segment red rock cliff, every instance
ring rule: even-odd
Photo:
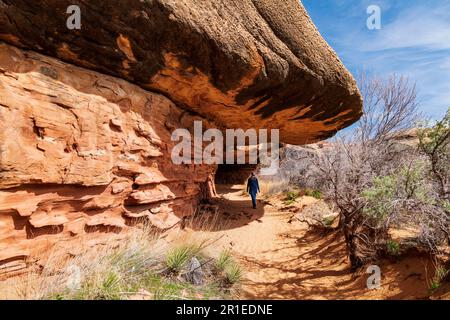
[[[169,156],[174,143],[169,137],[175,128],[191,128],[194,120],[202,120],[205,126],[224,128],[280,128],[281,142],[301,144],[326,138],[357,120],[361,113],[361,98],[353,78],[318,33],[301,4],[295,0],[276,1],[262,0],[231,1],[158,0],[150,1],[74,1],[46,0],[42,1],[0,0],[0,47],[0,267],[16,268],[38,251],[50,249],[56,242],[79,243],[107,238],[98,235],[118,234],[145,219],[156,227],[164,229],[174,226],[185,216],[193,214],[199,199],[214,195],[213,177],[216,165],[174,165]],[[82,30],[67,30],[66,7],[76,3],[81,7]]]

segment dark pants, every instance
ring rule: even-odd
[[[252,204],[253,208],[256,208],[256,192],[251,192],[250,195],[252,200]]]

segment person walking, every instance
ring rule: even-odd
[[[250,195],[251,196],[253,209],[256,209],[256,195],[259,191],[260,192],[258,179],[256,177],[254,172],[252,172],[250,177],[247,182],[247,191]]]

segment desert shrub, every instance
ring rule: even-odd
[[[323,218],[322,221],[323,226],[327,227],[328,228],[332,227],[333,224],[336,219],[336,217],[334,216],[327,216]]]
[[[295,201],[299,196],[300,195],[298,191],[288,191],[286,194],[286,201]]]
[[[419,149],[421,153],[428,161],[427,174],[427,178],[433,186],[434,195],[429,203],[428,210],[428,216],[424,218],[421,228],[421,238],[422,242],[433,248],[437,252],[439,244],[444,241],[450,242],[450,107],[443,119],[430,126],[420,128],[418,133],[419,139]]]
[[[412,162],[403,164],[398,170],[392,170],[392,173],[381,177],[375,176],[370,183],[370,187],[361,193],[365,203],[362,213],[369,218],[373,228],[378,228],[387,223],[391,224],[400,222],[406,217],[409,219],[413,213],[419,210],[423,210],[423,206],[435,204],[430,184],[426,182],[424,166],[422,162],[415,159]]]
[[[196,245],[182,245],[184,246],[177,247],[171,250],[167,255],[166,260],[166,264],[169,271],[173,273],[179,273],[185,265],[194,255],[200,251],[200,248]]]
[[[233,263],[233,259],[229,251],[225,250],[223,251],[222,251],[216,263],[216,268],[217,266],[218,270],[223,271],[232,263]]]
[[[440,287],[442,283],[449,273],[449,269],[448,271],[446,268],[439,264],[437,264],[435,270],[434,276],[433,277],[429,283],[429,288],[431,292],[436,291]]]
[[[228,264],[224,271],[225,271],[225,278],[228,284],[236,284],[240,282],[241,281],[244,274],[242,269],[237,263],[233,262],[229,264]]]
[[[397,220],[399,213],[404,211],[406,204],[400,197],[404,194],[397,189],[401,180],[398,176],[400,169],[407,163],[414,162],[414,148],[400,148],[396,140],[396,133],[410,129],[416,122],[418,118],[415,87],[404,78],[393,77],[387,80],[370,79],[363,75],[359,84],[364,100],[364,112],[352,135],[337,137],[332,143],[333,147],[323,152],[314,155],[309,159],[314,165],[314,170],[307,179],[314,182],[323,191],[325,200],[332,202],[340,214],[340,225],[344,234],[352,267],[356,268],[376,258],[379,252],[385,250],[384,245],[388,238],[388,227]]]
[[[43,270],[38,273],[31,273],[16,281],[18,294],[21,299],[43,299],[110,300],[129,299],[136,296],[147,299],[223,299],[239,294],[238,288],[239,278],[243,273],[239,265],[234,261],[230,252],[225,253],[217,259],[208,250],[214,251],[213,245],[214,239],[202,240],[194,234],[186,234],[182,232],[173,242],[167,242],[157,234],[152,235],[147,229],[141,230],[137,229],[119,242],[100,248],[92,248],[70,259],[65,255],[54,254],[48,258]],[[185,276],[189,271],[186,264],[192,256],[196,256],[202,263],[203,284],[194,284]],[[223,270],[218,270],[217,265],[222,265]]]
[[[301,194],[297,191],[296,191],[290,190],[292,191],[287,191],[285,194],[285,198],[284,202],[286,205],[290,205],[294,203],[300,195]]]
[[[419,129],[419,148],[402,144],[399,140],[403,133],[414,134],[416,126],[421,116],[417,111],[415,87],[403,78],[393,77],[385,81],[363,77],[360,81],[360,86],[364,99],[364,113],[351,136],[338,136],[326,151],[314,154],[309,158],[314,168],[305,179],[321,189],[326,200],[332,202],[340,214],[340,225],[344,234],[352,267],[356,268],[378,257],[378,254],[386,250],[386,244],[395,250],[389,243],[388,229],[392,226],[413,226],[421,231],[417,242],[429,249],[431,253],[436,254],[443,243],[449,239],[449,194],[450,168],[449,134],[450,110],[442,121],[438,121],[434,126]]]
[[[395,256],[399,255],[400,251],[400,244],[397,242],[392,240],[388,240],[387,244],[386,245],[387,253],[390,255]]]
[[[242,269],[239,265],[233,258],[228,250],[223,250],[219,256],[216,262],[216,267],[217,269],[223,277],[222,283],[227,287],[231,285],[238,284],[242,280],[244,273]]]
[[[444,239],[448,242],[450,241],[450,144],[450,107],[443,119],[428,127],[422,127],[419,131],[419,151],[428,159],[428,170],[427,168],[428,177],[434,188],[436,194],[433,201],[428,218],[422,227],[422,241],[437,249],[439,243]]]
[[[450,200],[450,107],[443,119],[437,122],[432,126],[419,129],[419,147],[421,152],[429,159],[430,169],[429,173],[437,187],[440,197],[444,200]]]
[[[363,214],[370,218],[374,227],[379,227],[384,224],[386,220],[390,215],[393,209],[394,203],[394,198],[396,194],[397,186],[397,182],[395,176],[386,176],[384,177],[374,177],[370,188],[362,192],[362,196],[366,203],[362,211]]]
[[[304,194],[307,196],[309,196],[313,197],[317,199],[322,199],[322,195],[323,196],[321,191],[317,189],[310,189],[308,188],[304,190]]]

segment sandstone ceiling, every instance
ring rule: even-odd
[[[47,0],[37,1],[15,0],[0,0],[0,39],[18,47],[34,50],[76,65],[125,79],[148,90],[163,94],[180,107],[214,123],[221,128],[279,128],[282,143],[303,144],[327,138],[356,121],[361,116],[362,100],[354,80],[334,52],[321,37],[299,0],[218,0],[214,1],[198,0],[125,0],[113,1]],[[81,30],[70,30],[66,28],[67,6],[77,4],[81,9]]]

